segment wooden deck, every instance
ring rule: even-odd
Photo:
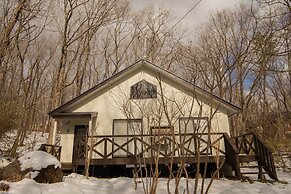
[[[90,165],[141,165],[154,164],[155,160],[152,158],[143,158],[139,159],[135,158],[131,158],[127,157],[128,158],[111,158],[106,160],[102,159],[92,159],[90,163]],[[176,157],[170,158],[161,157],[160,159],[159,157],[159,164],[163,164],[168,165],[172,159],[173,164],[180,164],[183,162],[182,161],[187,164],[191,164],[196,163],[198,162],[198,157],[188,157],[181,159],[180,157]],[[224,156],[200,156],[199,158],[199,162],[201,163],[206,163],[206,162],[210,163],[214,163],[218,161],[219,159],[219,162],[223,162],[225,158]],[[82,160],[78,160],[74,162],[74,165],[84,165],[84,161]]]
[[[84,163],[84,159],[86,158],[86,152],[84,148],[87,143],[88,145],[87,151],[90,151],[90,144],[86,141],[93,141],[92,148],[93,156],[91,160],[92,165],[97,163],[101,165],[112,164],[129,164],[128,161],[142,160],[146,159],[147,161],[158,157],[162,163],[163,159],[176,158],[182,160],[189,161],[198,156],[206,156],[212,158],[209,156],[227,156],[224,147],[224,143],[231,140],[224,141],[227,134],[221,133],[217,133],[207,134],[203,133],[198,135],[188,134],[176,134],[172,136],[168,134],[161,134],[157,137],[156,135],[122,135],[96,136],[90,137],[86,140],[86,137],[78,139],[75,143],[75,150],[79,150],[74,155],[73,163],[77,165]],[[229,149],[233,148],[233,146]]]
[[[252,167],[258,168],[258,173],[259,178],[263,178],[263,174],[267,174],[271,179],[278,180],[273,158],[272,151],[267,145],[265,141],[257,133],[250,133],[231,138],[225,133],[203,133],[199,134],[175,134],[170,136],[169,134],[150,135],[146,134],[142,135],[117,135],[85,137],[81,137],[75,140],[73,161],[72,165],[75,170],[79,166],[85,166],[87,155],[92,150],[92,159],[89,161],[91,166],[138,165],[145,165],[154,164],[157,160],[158,163],[167,165],[171,163],[178,165],[182,163],[186,164],[207,163],[221,163],[225,162],[227,165],[231,166],[235,176],[240,179],[249,174],[254,174],[254,172],[242,172],[241,168],[245,168],[244,163],[255,162],[258,164]],[[55,146],[51,149],[45,150],[53,150],[52,154],[56,153]],[[58,158],[61,154],[57,152]]]

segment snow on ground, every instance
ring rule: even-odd
[[[291,172],[291,153],[285,153],[280,156],[278,156],[274,157],[274,158],[276,162],[277,168],[278,168],[286,172]]]
[[[1,155],[0,156],[0,168],[2,168],[6,166],[10,163],[10,161]]]
[[[17,153],[21,156],[25,153],[30,151],[34,151],[39,149],[40,145],[47,142],[48,134],[49,133],[36,132],[32,132],[28,134],[27,135],[24,141],[24,146],[19,146],[17,149]],[[14,130],[10,132],[7,132],[3,138],[1,139],[0,140],[0,151],[1,149],[4,153],[11,149],[11,148],[16,138],[17,132],[18,131]]]
[[[137,190],[134,190],[134,182],[132,178],[128,178],[122,177],[110,179],[99,179],[91,177],[88,179],[81,175],[73,174],[64,177],[64,182],[52,184],[43,184],[37,183],[33,180],[29,179],[25,179],[19,182],[14,183],[10,183],[10,191],[6,194],[41,194],[81,194],[79,193],[94,194],[96,193],[101,194],[135,194],[144,193],[142,183],[138,183]],[[288,182],[290,184],[276,183],[264,183],[256,181],[253,183],[222,179],[214,181],[209,193],[212,194],[224,194],[228,193],[243,194],[272,194],[276,193],[285,194],[291,194],[291,174],[280,172],[278,172],[280,180]],[[162,194],[167,193],[167,178],[160,178],[157,193]],[[179,188],[181,193],[183,193],[185,188],[185,180],[183,177]],[[189,179],[190,193],[193,193],[194,179]],[[171,185],[172,193],[174,193],[174,183],[172,180]],[[206,179],[206,183],[207,185],[211,179]]]
[[[0,168],[2,168],[8,165],[10,162],[9,160],[5,158],[0,156]]]
[[[21,165],[21,171],[25,171],[27,169],[37,170],[41,170],[42,168],[46,168],[51,165],[54,165],[55,168],[59,167],[60,169],[61,167],[61,163],[53,156],[48,153],[41,151],[32,151],[34,152],[29,152],[24,154],[22,157],[18,158],[19,161]]]
[[[60,183],[50,184],[44,184],[38,183],[31,179],[25,179],[19,182],[9,183],[10,188],[9,192],[0,192],[2,194],[77,194],[82,193],[91,194],[95,193],[102,194],[135,194],[144,193],[143,187],[141,182],[138,183],[137,190],[134,190],[134,179],[122,177],[110,179],[99,179],[91,177],[88,179],[81,175],[72,174],[64,177],[64,181]],[[223,194],[227,193],[244,194],[272,194],[276,193],[285,194],[291,194],[291,174],[278,171],[279,180],[288,182],[288,184],[278,183],[264,183],[256,181],[252,183],[224,179],[216,180],[215,179],[209,192],[211,194]],[[47,139],[47,133],[43,137],[41,132],[34,132],[28,134],[23,147],[19,147],[17,151],[21,157],[25,152],[37,150],[42,143],[46,143]],[[6,137],[0,140],[0,149],[4,151],[9,150],[13,144],[16,134],[15,132],[6,133]],[[162,194],[167,193],[167,179],[160,178],[157,193]],[[182,179],[179,189],[182,194],[186,188],[185,179]],[[194,178],[189,181],[189,189],[190,193],[193,193]],[[174,193],[174,180],[171,183],[171,193]],[[207,186],[210,180],[210,179],[205,180]],[[291,161],[289,156],[286,164]],[[0,162],[6,163],[7,161],[2,161],[0,156]],[[43,165],[42,162],[37,162]],[[33,173],[31,177],[35,176]],[[1,182],[6,183],[5,181],[0,181]],[[36,161],[30,163],[30,165]],[[37,168],[38,166],[33,166]]]

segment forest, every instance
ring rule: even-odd
[[[231,119],[232,135],[237,135],[247,131],[257,130],[270,139],[282,150],[291,148],[287,143],[291,137],[291,2],[287,0],[257,0],[250,3],[241,4],[234,9],[213,13],[207,22],[201,26],[199,31],[195,33],[173,20],[173,11],[161,8],[147,8],[140,10],[133,9],[130,1],[124,0],[117,1],[99,0],[60,0],[56,1],[36,0],[0,0],[0,138],[5,137],[5,132],[17,129],[17,136],[10,151],[11,156],[15,155],[17,147],[22,145],[27,134],[33,131],[50,132],[52,123],[47,113],[132,64],[140,59],[145,59],[162,67],[208,91],[217,95],[241,108],[241,113]]]

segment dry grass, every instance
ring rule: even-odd
[[[9,185],[4,183],[0,183],[0,191],[9,191],[10,186]]]

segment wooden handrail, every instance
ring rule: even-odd
[[[262,136],[258,133],[254,131],[253,133],[264,145],[270,152],[274,153],[274,151],[275,153],[274,148],[272,148]]]
[[[237,148],[238,148],[239,154],[245,154],[249,156],[254,155],[260,167],[261,165],[264,169],[272,179],[277,180],[278,180],[274,163],[273,155],[272,154],[273,150],[272,150],[261,136],[255,132],[250,132],[230,139],[235,142],[232,143],[235,143]]]
[[[50,147],[61,148],[63,146],[49,144],[41,144],[40,148],[43,147]]]
[[[231,148],[234,152],[235,154],[239,154],[239,152],[237,148],[233,142],[232,140],[231,142],[231,139],[227,133],[223,133],[224,138],[225,138],[231,147]]]
[[[145,134],[139,135],[141,134],[122,135],[100,135],[88,136],[88,138],[110,138],[127,137],[150,137],[167,136],[172,136],[172,134],[170,133],[162,133],[160,134]],[[173,135],[181,137],[184,136],[192,136],[192,135],[196,136],[211,135],[209,136],[216,135],[222,135],[225,133],[200,133],[196,134],[192,133],[176,133]]]
[[[246,136],[248,135],[252,135],[254,133],[252,132],[248,132],[234,137],[232,137],[229,139],[233,139]]]
[[[239,151],[235,145],[231,140],[228,134],[226,133],[224,133],[224,139],[226,155],[226,161],[230,166],[231,164],[233,171],[234,169],[235,174],[238,179],[241,179],[240,165],[239,156]]]
[[[262,138],[261,138],[255,134],[254,135],[256,151],[256,157],[259,164],[260,165],[263,167],[270,177],[271,178],[275,180],[278,180],[274,163],[272,152],[262,140]]]
[[[59,160],[60,160],[61,153],[61,149],[62,147],[57,145],[43,144],[42,143],[39,149],[37,150],[42,151],[43,151],[48,153],[55,157]]]
[[[195,142],[200,141],[201,145],[199,149],[200,154],[207,154],[211,153],[211,149],[216,149],[225,156],[225,152],[219,148],[216,148],[215,144],[223,140],[223,133],[212,133],[210,134],[206,133],[200,134],[186,133],[184,134],[176,134],[176,137],[187,137],[184,141],[173,140],[171,134],[154,135],[150,134],[140,135],[107,135],[88,137],[94,141],[95,141],[93,145],[93,153],[95,153],[95,159],[97,155],[103,159],[109,159],[115,156],[119,153],[127,157],[136,156],[143,157],[145,153],[159,155],[162,157],[170,157],[180,150],[186,156],[195,156],[197,151],[188,148],[190,144],[194,148],[194,139],[196,139]],[[207,145],[207,141],[201,138],[204,135],[220,135],[214,138],[210,145]],[[165,149],[161,143],[161,142],[167,141],[167,146]],[[118,143],[117,139],[119,139],[124,137],[124,141]],[[173,151],[172,144],[175,144],[175,148]],[[113,148],[108,150],[108,147],[112,147]],[[85,145],[85,141],[81,142]],[[83,153],[79,155],[83,157]],[[74,158],[77,159],[82,159],[80,158]]]

